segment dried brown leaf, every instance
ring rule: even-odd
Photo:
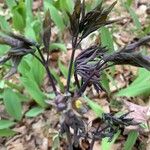
[[[150,108],[150,107],[146,106],[142,106],[132,103],[133,102],[124,101],[124,103],[128,110],[131,111],[128,116],[129,117],[134,118],[135,121],[141,123],[147,123],[147,122],[150,118],[149,114]]]

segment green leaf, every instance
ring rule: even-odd
[[[28,60],[27,57],[24,57],[18,67],[19,74],[20,72],[23,76],[24,75],[31,70],[30,63],[31,61]]]
[[[109,83],[109,79],[107,77],[106,73],[104,71],[101,76],[101,80],[100,81],[105,90],[109,93],[108,94],[110,93]]]
[[[114,47],[113,42],[112,34],[107,27],[101,27],[100,32],[101,39],[102,45],[102,46],[106,46],[110,51],[108,52],[113,52],[114,51]]]
[[[44,5],[45,11],[49,9],[50,11],[51,17],[54,22],[56,25],[60,30],[64,30],[65,26],[63,22],[63,20],[61,14],[60,15],[59,10],[55,9],[57,8],[55,7],[51,4],[52,3],[47,0],[45,0],[44,3]]]
[[[58,60],[58,65],[61,72],[64,76],[67,80],[68,74],[68,68],[64,65],[62,64],[60,60]]]
[[[64,92],[64,86],[60,79],[59,75],[56,73],[54,69],[51,69],[51,73],[57,82],[62,92]]]
[[[108,47],[108,52],[110,53],[114,52],[114,46],[112,34],[107,27],[101,27],[100,31],[100,35],[102,46],[106,47],[107,49]],[[111,67],[110,68],[111,74],[114,74],[115,70],[115,67],[113,66]]]
[[[5,80],[5,87],[6,85],[10,88],[16,90],[19,92],[22,92],[23,88],[22,84],[21,86],[19,82],[18,84],[12,82],[8,80]],[[17,92],[16,94],[18,94]],[[20,98],[19,97],[19,99],[20,99]]]
[[[60,145],[60,140],[59,133],[57,133],[53,136],[53,140],[52,149],[53,150],[59,149]]]
[[[137,131],[131,131],[129,134],[127,139],[124,145],[124,146],[123,150],[132,150],[135,143],[137,139],[139,134],[138,133]]]
[[[10,127],[14,125],[15,123],[9,120],[0,120],[0,130],[3,129],[9,128]]]
[[[1,80],[0,83],[0,89],[3,89],[5,86],[5,80]]]
[[[72,0],[61,0],[59,1],[61,9],[61,10],[65,10],[71,14],[72,14],[74,6],[74,4]]]
[[[27,24],[25,28],[25,36],[32,39],[36,41],[36,37],[35,32],[32,26],[32,22],[31,24]]]
[[[132,18],[135,25],[137,29],[141,30],[142,28],[142,26],[139,20],[139,18],[133,9],[126,3],[123,3],[122,1],[123,6],[127,9],[131,17]]]
[[[13,117],[17,120],[21,120],[22,116],[22,111],[21,100],[20,102],[19,98],[15,92],[14,92],[10,89],[5,89],[4,92],[3,96],[3,100],[5,105],[5,107],[9,115]]]
[[[11,31],[11,29],[8,23],[5,19],[4,16],[0,16],[0,29],[3,31]]]
[[[62,64],[59,58],[58,63],[58,65],[60,70],[66,80],[68,77],[68,67]],[[70,89],[73,90],[74,90],[75,86],[74,87],[73,82],[70,82]],[[72,67],[71,76],[72,78],[72,74],[74,71],[73,72],[74,67]]]
[[[34,57],[30,65],[31,70],[30,71],[30,72],[34,79],[40,87],[41,83],[42,84],[44,78],[45,72],[45,70],[42,64],[35,58]]]
[[[22,17],[17,11],[13,11],[13,25],[16,30],[23,31],[24,27],[24,22]],[[18,20],[19,20],[19,21],[18,22]]]
[[[50,50],[59,49],[63,51],[63,52],[67,52],[67,48],[66,48],[65,44],[59,43],[51,43],[50,46]]]
[[[114,136],[112,141],[110,142],[109,143],[109,138],[107,138],[107,137],[102,139],[102,150],[111,150],[111,147],[112,145],[118,137],[120,135],[121,131],[119,129],[116,134]]]
[[[33,82],[33,87],[27,88],[29,90],[31,88],[35,89],[31,91],[35,91],[34,90],[36,91],[36,88],[39,92],[39,94],[37,92],[37,96],[38,95],[41,95],[39,99],[43,99],[42,101],[43,101],[45,100],[42,98],[44,95],[40,89],[39,88],[39,87],[43,81],[45,71],[43,67],[40,63],[39,61],[32,57],[31,58],[27,57],[26,58],[22,58],[24,59],[22,60],[20,65],[19,66],[18,70],[22,75],[25,81],[25,83],[23,84],[26,88],[27,85],[26,80],[27,80],[31,81],[31,85]]]
[[[16,30],[23,31],[25,27],[26,23],[26,16],[25,3],[23,1],[19,1],[19,4],[15,6],[12,10],[12,12],[13,18],[12,16],[13,25]]]
[[[41,41],[41,33],[38,31],[42,31],[42,22],[40,17],[37,18],[37,19],[32,22],[31,26],[32,26],[35,33],[36,39],[37,41]]]
[[[45,99],[45,95],[43,93],[39,88],[37,84],[33,79],[33,78],[30,77],[30,73],[28,74],[26,74],[26,76],[20,78],[21,82],[24,86],[33,99],[42,107],[46,107]]]
[[[105,73],[110,82],[114,85],[112,86],[115,86],[116,89],[118,89],[117,85],[115,81],[111,75],[107,72],[105,70]],[[109,84],[109,83],[108,82],[108,84]]]
[[[41,107],[45,107],[46,105],[45,100],[45,96],[41,90],[40,90],[39,86],[42,82],[44,74],[43,70],[44,72],[43,66],[40,65],[38,61],[31,56],[31,57],[29,57],[31,55],[27,55],[29,56],[22,60],[21,64],[20,64],[18,69],[19,71],[22,75],[21,79],[20,77],[21,82],[26,89],[30,95]]]
[[[54,92],[50,93],[47,93],[46,95],[48,99],[53,100],[56,96]]]
[[[14,6],[16,6],[16,1],[12,0],[5,0],[5,1],[7,5],[10,9],[13,9]]]
[[[119,91],[116,95],[117,96],[125,96],[129,97],[140,96],[144,95],[142,96],[149,96],[150,94],[150,72],[146,70],[141,68],[139,72],[138,77],[126,88]]]
[[[44,110],[43,108],[39,107],[35,107],[31,109],[25,114],[25,116],[30,117],[35,117],[42,113]]]
[[[74,5],[73,1],[68,0],[64,0],[66,1],[66,8],[71,14],[73,11]]]
[[[133,0],[127,0],[126,3],[128,6],[132,6],[131,5],[133,2]]]
[[[1,129],[0,132],[0,137],[5,137],[14,136],[12,135],[16,134],[16,132],[10,129]]]
[[[30,23],[33,21],[33,15],[32,10],[33,0],[25,0],[25,7],[27,10],[26,11],[26,15],[28,20],[27,23]],[[30,21],[31,22],[29,22],[29,21]]]
[[[99,105],[95,102],[94,102],[91,100],[86,96],[84,96],[84,98],[87,102],[90,108],[95,112],[97,116],[102,117],[102,115],[104,112],[104,111],[100,105]]]
[[[9,51],[10,47],[11,46],[4,45],[0,45],[0,55],[4,55],[5,53]]]

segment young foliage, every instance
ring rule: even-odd
[[[117,2],[115,2],[107,8],[105,8],[102,6],[103,2],[102,0],[99,5],[94,8],[93,10],[86,13],[85,10],[85,4],[84,0],[83,0],[82,4],[80,0],[77,0],[75,4],[74,11],[72,15],[71,15],[68,13],[70,20],[71,29],[71,33],[73,37],[73,46],[76,42],[77,38],[80,32],[81,36],[80,37],[81,40],[87,36],[91,33],[103,26],[107,25],[111,23],[113,23],[112,22],[108,20],[108,16],[111,11],[116,3]]]

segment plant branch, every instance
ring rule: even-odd
[[[97,64],[95,68],[87,80],[82,85],[78,91],[77,94],[80,97],[84,91],[87,85],[89,83],[89,80],[95,75],[96,72],[100,70],[97,70],[98,68],[101,68],[106,63],[107,56],[105,60],[103,60],[103,62],[101,63],[101,60]],[[101,63],[101,64],[100,64]]]
[[[76,38],[75,42],[72,41],[72,48],[74,49],[72,50],[72,54],[71,54],[71,60],[69,65],[68,78],[67,78],[67,88],[66,88],[66,92],[69,92],[69,87],[70,87],[70,80],[71,80],[71,71],[72,71],[73,62],[74,62],[75,51],[78,46],[82,40],[81,38],[77,44],[77,38]],[[73,43],[74,43],[74,44]]]
[[[41,59],[39,60],[39,58],[36,57],[42,64],[45,67],[49,80],[51,84],[54,92],[54,91],[55,95],[58,95],[58,92],[56,88],[55,84],[53,79],[53,77],[49,69],[48,64],[44,57],[43,54],[41,53],[41,50],[39,49],[39,47],[37,47],[38,53],[39,53],[39,55],[40,55]],[[41,60],[42,59],[42,60]],[[41,60],[41,61],[40,61]],[[41,61],[42,61],[42,62]]]
[[[150,42],[150,35],[149,35],[147,36],[146,36],[140,39],[136,42],[129,44],[128,45],[124,47],[120,50],[118,51],[131,51],[142,45],[147,44],[145,43]]]

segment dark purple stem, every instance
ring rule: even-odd
[[[45,68],[50,82],[52,86],[53,90],[56,96],[57,94],[58,96],[58,91],[57,90],[54,82],[53,77],[49,69],[48,64],[43,55],[41,52],[42,51],[38,48],[40,47],[37,47],[38,52],[41,58],[43,63],[42,63]],[[41,62],[41,61],[40,60],[40,62]]]

